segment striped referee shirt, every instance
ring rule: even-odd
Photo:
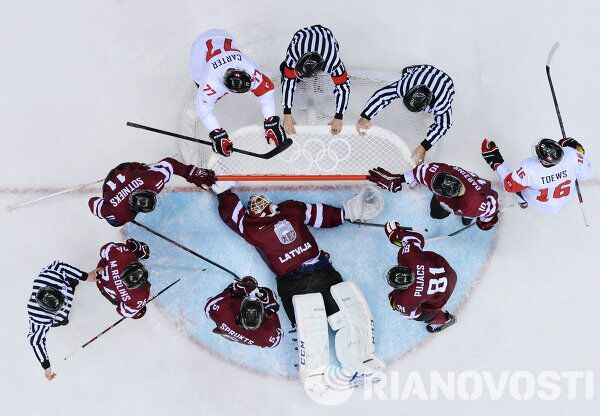
[[[422,141],[421,145],[428,150],[447,133],[452,124],[452,105],[455,93],[452,79],[445,72],[430,65],[415,65],[403,69],[401,79],[376,91],[367,102],[364,107],[361,116],[369,120],[396,99],[401,98],[413,87],[419,85],[425,85],[432,91],[433,97],[429,106],[423,110],[434,116],[434,122],[428,127],[427,138]]]
[[[27,310],[29,318],[29,329],[28,338],[36,357],[44,369],[50,368],[49,358],[46,349],[46,335],[51,327],[66,325],[68,322],[68,315],[72,305],[75,288],[80,280],[86,280],[87,273],[65,263],[57,260],[50,265],[43,269],[33,283],[33,289],[27,304]],[[46,311],[39,306],[36,300],[36,295],[39,289],[51,285],[61,290],[65,298],[65,301],[62,307],[58,312],[54,313]]]
[[[342,119],[347,108],[350,94],[350,83],[346,69],[339,56],[339,46],[337,41],[330,30],[320,25],[315,25],[296,31],[287,49],[283,71],[282,88],[282,104],[284,114],[291,114],[294,93],[298,79],[295,69],[298,61],[305,53],[318,52],[324,60],[323,71],[330,75],[335,85],[334,92],[336,100],[335,118]]]

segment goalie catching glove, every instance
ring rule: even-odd
[[[378,166],[377,168],[369,170],[369,175],[366,177],[369,181],[374,183],[381,188],[389,191],[395,193],[402,189],[402,183],[406,182],[403,174],[393,174]]]
[[[232,143],[228,136],[227,132],[223,128],[218,128],[211,131],[209,135],[213,142],[212,145],[213,151],[221,155],[226,157],[231,155],[231,151]]]
[[[186,181],[193,184],[202,189],[207,190],[216,183],[216,179],[214,171],[207,169],[199,168],[193,165],[189,165],[189,169],[185,177]]]
[[[348,200],[343,203],[344,215],[344,219],[352,221],[365,221],[373,219],[382,211],[384,204],[384,200],[382,194],[378,189],[371,186],[364,186],[356,196]]]
[[[287,139],[287,135],[280,124],[280,120],[279,116],[273,116],[268,118],[264,119],[264,123],[265,137],[269,145],[272,140],[275,146],[276,147],[280,146]]]

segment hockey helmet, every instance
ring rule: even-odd
[[[546,167],[551,167],[557,165],[562,160],[564,153],[563,149],[560,144],[555,141],[551,139],[545,138],[541,138],[534,146],[534,153],[542,165]]]
[[[61,290],[53,286],[48,285],[39,289],[36,294],[35,297],[37,304],[44,310],[48,312],[55,313],[59,311],[63,305],[65,301],[65,297]]]
[[[411,269],[407,266],[403,265],[392,266],[385,274],[387,284],[393,288],[403,290],[409,288],[415,281],[415,276]]]
[[[224,79],[224,84],[231,92],[238,93],[244,93],[250,90],[252,81],[252,77],[243,69],[238,69],[230,68],[225,72]]]
[[[252,296],[247,296],[242,302],[240,306],[240,313],[238,319],[240,326],[247,330],[256,330],[261,324],[263,320],[264,314],[264,306],[262,302],[256,298]]]
[[[414,112],[418,112],[422,111],[431,103],[433,96],[432,92],[427,86],[423,85],[416,85],[408,90],[408,92],[404,95],[403,100],[404,105],[409,111]]]
[[[129,205],[132,211],[136,213],[142,212],[143,213],[147,213],[152,211],[156,208],[157,202],[157,194],[152,191],[144,189],[138,189],[130,194],[129,199]]]
[[[250,215],[254,217],[263,217],[272,216],[277,213],[277,205],[274,205],[271,200],[267,195],[263,194],[254,194],[249,197],[248,204],[248,210]]]
[[[433,178],[432,183],[433,192],[437,195],[444,197],[451,198],[457,198],[461,196],[461,192],[464,186],[458,177],[448,173],[441,172],[436,174]]]
[[[308,52],[303,55],[298,61],[296,65],[296,71],[297,75],[301,78],[309,78],[315,76],[317,72],[323,70],[324,64],[325,63],[322,56],[316,52]]]
[[[121,280],[125,286],[129,289],[136,289],[140,287],[148,281],[148,271],[141,263],[137,262],[133,262],[124,268],[121,274]]]

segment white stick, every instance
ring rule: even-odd
[[[35,204],[58,196],[85,188],[89,186],[95,185],[103,182],[105,179],[100,179],[89,183],[82,184],[48,195],[39,198],[34,200],[18,204],[7,206],[7,210],[10,212],[16,209]],[[159,162],[159,161],[151,163],[151,164],[155,164]],[[175,155],[169,156],[174,157]]]

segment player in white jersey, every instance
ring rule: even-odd
[[[286,138],[285,133],[281,127],[279,118],[276,114],[274,96],[274,86],[271,80],[257,69],[255,63],[238,49],[230,33],[220,29],[212,29],[201,34],[194,42],[190,50],[189,63],[189,70],[192,78],[198,86],[198,91],[195,103],[198,116],[208,130],[213,143],[213,150],[223,156],[230,156],[232,143],[226,131],[220,124],[214,113],[214,109],[217,101],[229,92],[240,93],[251,91],[258,99],[264,119],[265,137],[268,142],[279,146]]]
[[[519,203],[522,208],[526,208],[530,204],[537,209],[547,214],[555,214],[573,198],[576,179],[588,179],[592,173],[592,168],[589,160],[585,155],[585,151],[579,142],[571,138],[562,139],[558,142],[543,137],[533,147],[534,156],[524,160],[516,169],[511,172],[495,143],[486,139],[482,142],[482,155],[491,168],[498,174],[506,191],[516,193],[520,196]]]

